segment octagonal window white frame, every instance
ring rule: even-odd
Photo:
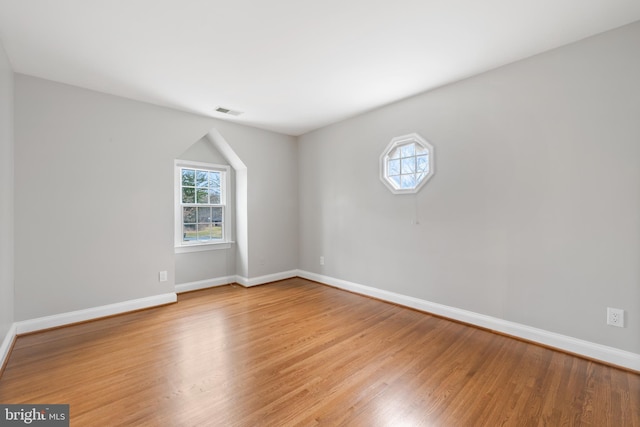
[[[380,157],[380,179],[393,194],[413,194],[418,192],[434,174],[434,147],[417,133],[410,134],[393,138],[387,146]]]

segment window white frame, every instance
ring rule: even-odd
[[[174,213],[174,232],[175,252],[177,253],[219,249],[225,249],[230,247],[231,241],[232,210],[229,202],[230,196],[230,167],[227,165],[222,165],[182,160],[175,160],[174,165],[174,204],[175,208]],[[183,207],[199,207],[216,207],[222,209],[222,227],[221,238],[204,241],[197,240],[193,241],[184,241],[183,218]],[[204,204],[192,203],[183,203],[182,196],[182,169],[190,169],[204,171],[220,172],[220,198],[219,203],[208,203]]]
[[[387,146],[380,157],[380,179],[393,194],[410,194],[417,193],[434,174],[434,149],[432,145],[416,133],[393,138]]]

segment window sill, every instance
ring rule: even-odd
[[[205,251],[215,250],[230,249],[232,242],[227,241],[229,242],[209,243],[198,244],[179,246],[175,246],[175,253],[185,253]]]

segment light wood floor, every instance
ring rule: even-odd
[[[0,382],[0,403],[70,403],[71,426],[308,426],[315,425],[396,426],[640,426],[640,376],[495,334],[300,279],[293,279],[248,289],[233,285],[180,295],[179,303],[18,338]]]

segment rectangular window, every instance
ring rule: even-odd
[[[228,223],[226,215],[228,214],[227,203],[229,166],[183,161],[176,161],[176,214],[176,239],[176,248],[198,247],[203,250],[207,246],[229,242]]]

